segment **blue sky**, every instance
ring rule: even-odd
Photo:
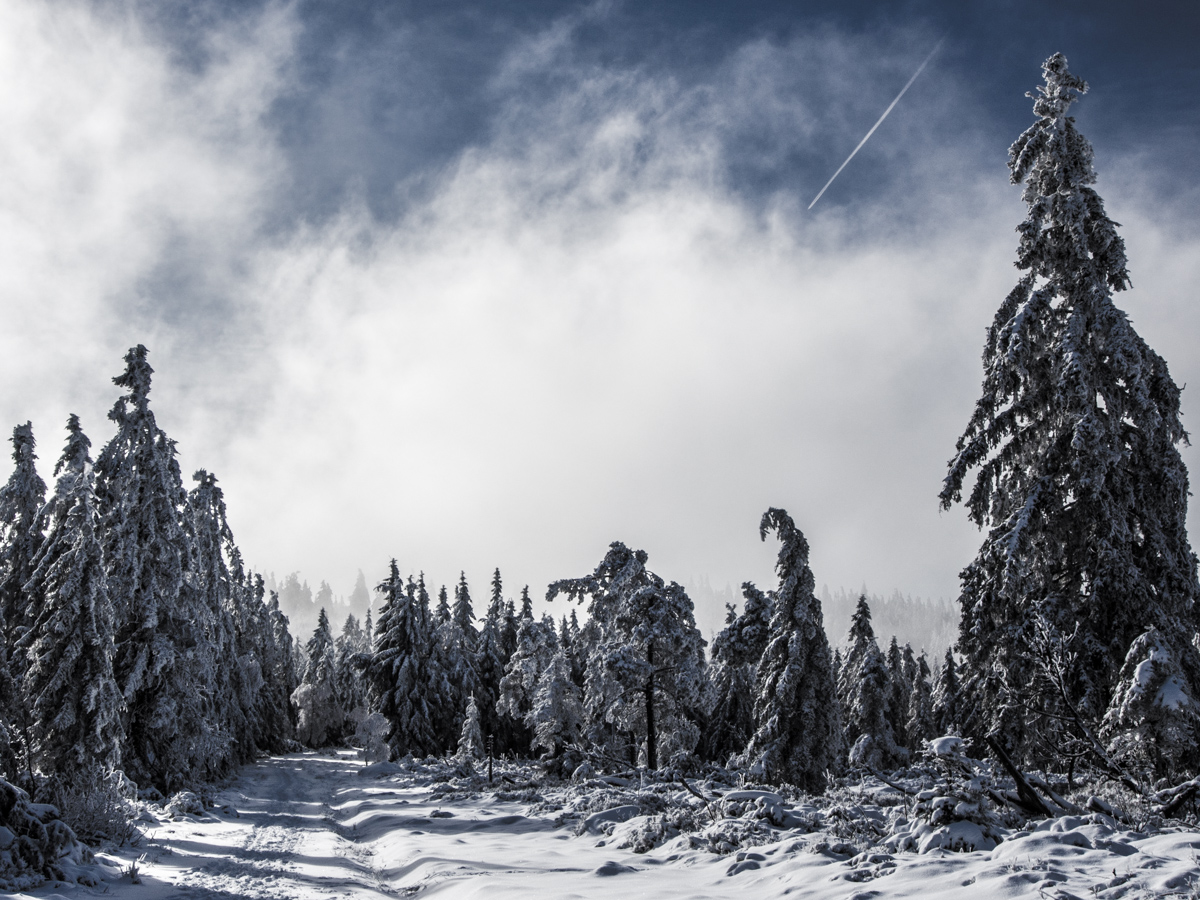
[[[774,549],[757,542],[757,518],[768,505],[787,507],[810,539],[817,584],[950,597],[980,538],[960,510],[937,513],[939,480],[976,395],[983,331],[1011,283],[1020,190],[1007,184],[1006,148],[1027,124],[1041,61],[1060,49],[1093,90],[1077,107],[1079,126],[1095,145],[1100,192],[1128,242],[1135,289],[1118,299],[1181,383],[1198,383],[1197,88],[1195,4],[701,3],[13,3],[0,11],[0,156],[12,187],[0,201],[0,289],[7,327],[0,339],[3,422],[33,421],[48,476],[70,410],[99,445],[124,349],[146,342],[157,372],[153,402],[188,471],[214,470],[228,493],[233,527],[252,566],[351,588],[357,568],[381,576],[389,557],[447,583],[462,569],[480,587],[498,564],[514,589],[589,571],[612,539],[644,547],[664,577],[770,584]],[[935,59],[811,213],[805,207],[941,38]],[[1185,424],[1197,412],[1185,390]]]

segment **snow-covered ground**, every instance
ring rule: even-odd
[[[851,856],[849,847],[824,831],[805,831],[814,815],[801,804],[774,814],[782,828],[748,818],[723,819],[722,812],[763,806],[750,791],[706,806],[699,800],[673,808],[694,811],[697,831],[674,834],[663,815],[642,815],[661,801],[635,783],[539,789],[520,783],[520,771],[508,767],[494,789],[482,789],[481,779],[447,779],[449,768],[365,766],[347,751],[334,755],[306,753],[268,759],[246,768],[203,814],[143,821],[145,836],[138,847],[98,855],[97,886],[52,884],[18,897],[229,898],[364,898],[424,895],[444,897],[696,898],[722,896],[832,898],[1083,898],[1200,897],[1200,832],[1173,830],[1147,834],[1129,831],[1100,815],[1046,821],[1034,833],[1016,833],[991,852],[890,854],[879,849]],[[636,853],[630,846],[662,834],[669,838],[646,853]],[[725,838],[742,835],[742,848],[721,854],[713,850]],[[138,858],[139,885],[131,883],[127,868]]]

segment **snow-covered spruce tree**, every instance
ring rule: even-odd
[[[940,735],[959,734],[961,728],[960,721],[960,686],[952,648],[947,648],[943,664],[939,670],[933,696],[933,710],[935,729]]]
[[[290,698],[296,686],[295,671],[292,661],[294,640],[288,629],[288,620],[279,607],[278,592],[272,591],[266,606],[266,626],[262,639],[264,672],[267,676],[266,689],[260,697],[260,718],[264,731],[259,744],[279,753],[294,731],[294,712]],[[256,597],[262,598],[265,587],[261,576],[256,576],[254,590]]]
[[[242,560],[229,527],[223,493],[215,476],[202,469],[193,474],[194,488],[188,493],[184,525],[190,551],[180,596],[181,609],[197,632],[187,663],[194,684],[211,686],[208,691],[196,691],[193,700],[180,702],[182,707],[192,706],[191,715],[203,720],[195,727],[187,729],[196,735],[190,753],[197,761],[193,764],[207,779],[222,774],[232,765],[252,759],[255,753],[253,714],[264,677],[246,628],[248,611],[242,607],[247,594]]]
[[[505,729],[505,735],[499,735],[500,719],[496,707],[500,692],[500,683],[503,678],[508,658],[505,652],[505,606],[501,576],[498,567],[493,574],[491,598],[483,622],[483,627],[479,633],[475,664],[478,679],[475,697],[480,710],[480,721],[485,734],[492,736],[498,751],[511,749],[512,738],[517,736],[511,727]]]
[[[29,712],[33,762],[43,774],[54,775],[67,782],[100,770],[110,770],[120,765],[122,700],[114,678],[112,666],[113,622],[98,531],[90,443],[74,414],[68,419],[68,442],[55,468],[56,490],[46,509],[48,532],[37,555],[28,587],[39,600],[35,618],[21,640],[22,654],[28,665],[22,684],[25,705]]]
[[[212,691],[212,685],[196,681],[189,660],[201,641],[193,603],[181,608],[180,595],[190,547],[182,522],[186,500],[173,441],[158,427],[148,401],[153,371],[146,359],[147,351],[141,344],[126,353],[126,370],[112,381],[125,390],[108,415],[118,430],[96,459],[96,487],[101,517],[101,541],[107,568],[107,584],[117,624],[114,673],[126,703],[124,767],[135,781],[169,791],[195,774],[177,769],[178,755],[163,751],[192,746],[200,721],[189,715],[195,704]]]
[[[877,768],[891,766],[900,755],[887,715],[888,698],[890,694],[889,671],[884,657],[877,644],[871,623],[870,609],[865,592],[860,596],[849,632],[850,647],[841,670],[838,688],[844,728],[844,745],[851,749],[850,762],[854,765],[865,765]]]
[[[430,700],[449,688],[432,678],[428,663],[431,656],[431,637],[425,629],[414,582],[403,582],[394,559],[390,563],[389,577],[376,589],[384,597],[376,627],[374,651],[366,672],[374,702],[370,705],[387,719],[390,727],[387,739],[394,755],[402,756],[410,752],[420,755],[431,755],[443,749],[435,722],[435,712]]]
[[[889,689],[887,709],[888,720],[898,747],[908,747],[908,739],[906,728],[912,689],[911,672],[906,664],[905,653],[911,658],[912,654],[911,647],[907,647],[903,651],[899,646],[897,638],[893,635],[888,649],[887,658],[889,678]]]
[[[547,588],[548,602],[561,594],[577,602],[590,597],[588,625],[597,629],[587,684],[587,709],[594,722],[645,741],[645,762],[650,769],[658,769],[661,750],[673,755],[689,755],[699,738],[700,692],[704,674],[703,639],[695,625],[693,605],[683,588],[675,582],[668,584],[645,567],[647,555],[616,541],[591,576],[556,581]]]
[[[438,600],[434,615],[434,621],[437,626],[440,626],[451,621],[452,616],[448,598],[448,593],[446,588],[443,584],[438,591]]]
[[[452,610],[452,618],[461,630],[473,655],[478,643],[478,631],[475,626],[475,616],[465,572],[460,572],[460,580],[455,589],[455,595]]]
[[[726,628],[716,636],[713,643],[710,676],[712,703],[698,750],[702,758],[723,763],[744,750],[754,732],[754,703],[758,661],[767,645],[772,607],[772,600],[751,582],[742,584],[744,602],[743,612],[739,616],[729,603]]]
[[[1025,273],[997,312],[985,344],[983,393],[956,448],[940,497],[944,509],[959,501],[969,471],[978,470],[967,503],[971,519],[988,534],[976,559],[962,572],[960,651],[963,655],[964,726],[974,737],[997,731],[1010,748],[1032,755],[1036,741],[1065,710],[1063,699],[1046,690],[1005,691],[1004,686],[1033,684],[1029,624],[1038,615],[1064,636],[1078,632],[1068,687],[1071,707],[1091,724],[1100,720],[1112,700],[1116,676],[1134,642],[1151,628],[1179,659],[1196,654],[1189,642],[1197,627],[1197,571],[1186,530],[1188,479],[1177,445],[1187,439],[1180,420],[1180,393],[1163,361],[1138,335],[1111,295],[1129,286],[1124,245],[1094,188],[1093,152],[1067,111],[1088,86],[1068,71],[1066,58],[1056,53],[1043,66],[1045,81],[1034,101],[1035,122],[1009,149],[1012,183],[1023,183],[1028,216],[1019,227],[1018,267]],[[1200,684],[1187,684],[1189,696],[1200,696]]]
[[[456,757],[460,760],[469,762],[484,759],[487,755],[480,710],[473,693],[471,694],[466,708],[463,725],[458,742]]]
[[[532,751],[544,750],[543,758],[560,760],[569,745],[578,744],[583,738],[584,716],[580,689],[571,677],[571,664],[565,649],[560,645],[539,678],[530,709],[525,719],[533,734],[531,747]]]
[[[35,442],[31,422],[14,427],[12,439],[14,470],[7,483],[0,491],[0,594],[5,632],[5,647],[9,659],[16,663],[13,650],[22,630],[29,624],[31,613],[26,586],[33,572],[35,559],[43,541],[44,524],[39,515],[45,501],[47,486],[36,470]]]
[[[502,717],[521,725],[525,739],[523,743],[511,748],[522,755],[530,750],[530,741],[526,722],[530,715],[539,679],[560,647],[553,620],[547,616],[540,621],[521,617],[516,650],[509,659],[504,676],[501,680],[497,711]]]
[[[338,702],[337,691],[335,645],[326,611],[322,606],[319,612],[318,623],[305,649],[307,660],[305,671],[292,698],[298,712],[296,733],[299,740],[310,747],[320,747],[338,739],[343,731],[345,714]]]
[[[1197,683],[1197,672],[1186,673],[1183,668],[1190,660],[1178,660],[1157,630],[1152,628],[1134,641],[1123,664],[1109,709],[1103,721],[1100,736],[1108,744],[1108,750],[1118,763],[1150,780],[1178,775],[1180,771],[1195,772],[1200,768],[1200,706],[1187,685]]]
[[[348,614],[340,634],[335,642],[335,693],[339,704],[349,717],[357,710],[361,710],[362,715],[355,715],[355,724],[365,716],[366,696],[366,688],[362,678],[359,662],[368,651],[365,633],[357,618],[352,613]]]
[[[442,663],[448,687],[444,693],[437,698],[439,713],[436,719],[439,745],[449,751],[456,747],[469,697],[477,691],[479,683],[476,667],[475,644],[478,634],[472,624],[464,631],[454,610],[449,606],[445,587],[440,590],[438,603],[433,619],[438,623],[434,631],[435,649]],[[455,607],[464,619],[471,619],[469,593],[456,589]],[[466,593],[466,605],[459,602],[459,595]],[[460,588],[465,588],[465,579],[460,578]]]
[[[915,659],[916,674],[913,680],[913,686],[910,696],[906,725],[907,749],[915,756],[923,752],[927,741],[945,733],[938,730],[935,722],[930,669],[924,652]]]
[[[764,541],[769,530],[775,532],[781,543],[776,569],[781,583],[775,593],[767,645],[758,663],[754,714],[755,731],[743,755],[745,762],[774,782],[788,782],[815,794],[825,790],[826,773],[838,767],[840,720],[837,693],[832,674],[832,661],[819,600],[814,593],[814,579],[808,564],[809,545],[785,510],[770,508],[762,517],[759,535]]]
[[[14,471],[0,493],[0,627],[4,630],[0,646],[0,769],[7,778],[15,779],[19,771],[15,744],[24,744],[25,768],[28,769],[29,719],[20,682],[25,666],[16,645],[28,624],[32,605],[26,587],[34,569],[34,561],[43,540],[44,523],[39,513],[45,501],[46,485],[36,471],[35,443],[31,422],[14,427],[12,435]]]

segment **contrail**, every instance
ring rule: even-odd
[[[877,121],[833,175],[810,204],[808,208],[810,210],[826,191],[840,173],[853,158],[889,114],[940,48],[944,41],[944,37],[938,43]]]

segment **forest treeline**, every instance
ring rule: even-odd
[[[174,442],[158,426],[149,403],[152,372],[144,345],[128,352],[125,371],[113,381],[123,391],[108,416],[116,431],[93,458],[92,445],[76,415],[70,417],[51,492],[37,471],[35,439],[29,422],[13,429],[14,472],[0,491],[0,654],[0,771],[7,780],[52,798],[63,786],[94,785],[118,771],[146,792],[168,792],[215,778],[264,751],[283,751],[292,735],[293,648],[286,621],[274,597],[266,598],[262,577],[247,571],[228,524],[223,493],[212,473],[196,471],[191,489],[184,488]]]

